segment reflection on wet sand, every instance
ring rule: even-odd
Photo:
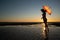
[[[43,25],[42,32],[42,40],[48,40],[48,35],[49,31],[48,28],[44,27],[44,23]]]

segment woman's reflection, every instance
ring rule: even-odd
[[[44,40],[48,40],[48,35],[49,31],[46,29],[49,29],[43,26],[42,30],[43,28],[42,33],[42,39]]]

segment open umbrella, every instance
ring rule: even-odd
[[[46,10],[46,11],[50,16],[52,12],[50,7],[45,5],[44,7],[43,5],[43,9]]]

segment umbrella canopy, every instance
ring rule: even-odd
[[[46,10],[46,11],[50,16],[52,12],[50,7],[48,6],[43,6],[43,9]]]

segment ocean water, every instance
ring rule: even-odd
[[[45,39],[46,37],[44,31],[43,33],[44,29],[44,24],[36,24],[34,25],[12,25],[0,26],[0,40],[60,40],[60,27],[58,26],[52,25],[48,25],[49,29],[48,36],[47,34],[47,39]]]

